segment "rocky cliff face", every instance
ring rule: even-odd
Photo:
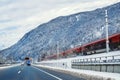
[[[69,47],[72,45],[84,44],[101,38],[105,37],[105,9],[109,10],[108,11],[109,27],[109,35],[115,34],[116,33],[120,33],[120,3],[119,3],[103,8],[97,9],[93,11],[83,12],[67,16],[61,16],[54,19],[46,23],[42,24],[36,28],[24,35],[25,36],[14,45],[4,50],[0,51],[3,56],[6,57],[11,57],[15,59],[16,60],[23,58],[26,56],[36,57],[40,54],[46,53],[53,54],[51,53],[56,53],[56,46],[59,45],[60,52],[61,51],[71,48]]]

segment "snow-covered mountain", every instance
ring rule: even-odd
[[[71,45],[78,45],[87,43],[101,38],[105,37],[105,9],[109,10],[108,11],[109,27],[109,35],[115,34],[116,33],[120,33],[120,1],[119,3],[103,8],[95,9],[97,10],[91,11],[83,12],[71,15],[65,16],[61,16],[54,19],[46,23],[42,24],[36,28],[24,35],[25,36],[14,45],[9,48],[6,49],[1,51],[0,52],[3,56],[9,58],[13,58],[17,60],[25,57],[26,56],[36,57],[40,54],[46,53],[51,54],[56,53],[56,46],[59,45],[59,50],[61,51],[69,49]]]

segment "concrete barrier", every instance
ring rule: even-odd
[[[72,65],[73,70],[74,69],[77,69],[90,70],[103,72],[107,72],[116,73],[120,73],[120,64],[113,64],[115,65],[111,64],[113,65],[109,64],[105,65],[101,64],[93,65],[92,64],[88,65],[89,64],[85,65],[77,65],[79,64],[75,65],[76,64]]]

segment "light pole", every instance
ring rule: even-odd
[[[105,25],[106,29],[106,51],[108,54],[109,50],[109,45],[108,32],[108,12],[109,11],[105,10],[105,17],[106,27]]]
[[[82,42],[80,43],[81,51],[81,55],[83,55],[83,51]]]
[[[57,59],[59,59],[59,42],[57,40]]]

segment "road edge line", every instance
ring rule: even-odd
[[[59,80],[64,80],[56,76],[45,71],[35,67],[32,67],[36,69],[37,69],[42,72],[46,74],[55,78]]]

